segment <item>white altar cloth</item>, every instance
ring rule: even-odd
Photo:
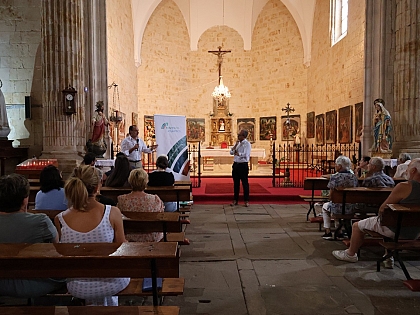
[[[201,156],[204,157],[224,157],[229,156],[233,157],[230,153],[230,149],[201,149]],[[265,154],[265,149],[257,148],[251,148],[251,152],[250,156],[252,157],[256,157],[264,159],[266,155]]]

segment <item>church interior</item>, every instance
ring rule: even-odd
[[[64,176],[68,176],[89,150],[94,131],[93,122],[99,105],[109,122],[102,139],[100,158],[113,159],[132,125],[138,125],[141,139],[148,145],[155,145],[153,114],[185,116],[188,144],[202,147],[203,174],[230,175],[232,161],[222,154],[234,144],[241,129],[247,129],[252,147],[251,161],[255,174],[271,176],[271,167],[257,169],[261,165],[272,164],[272,144],[322,148],[357,145],[357,158],[368,156],[395,159],[402,153],[409,153],[412,158],[420,157],[420,23],[420,2],[413,0],[76,0],[2,0],[0,4],[0,86],[1,93],[0,142],[1,175],[13,173],[17,164],[32,157],[56,161]],[[417,294],[392,285],[380,294],[379,290],[391,282],[393,275],[386,271],[383,276],[375,276],[371,261],[364,261],[360,268],[346,269],[338,263],[328,264],[332,244],[320,241],[317,231],[303,222],[296,212],[306,213],[306,205],[251,205],[252,214],[223,205],[197,205],[189,232],[197,241],[185,250],[180,272],[185,274],[188,291],[182,300],[171,297],[168,301],[181,304],[181,314],[382,314],[399,313],[398,306],[407,314],[419,307]],[[264,243],[264,238],[287,241],[273,249],[286,254],[283,260],[274,255],[266,244],[259,247],[257,239]],[[282,275],[270,283],[269,267]],[[276,294],[284,299],[284,306],[277,308]],[[279,290],[283,280],[291,292]],[[409,267],[420,277],[416,262]],[[313,276],[312,271],[317,268],[326,274]],[[312,305],[298,307],[299,298]],[[300,275],[308,277],[309,285],[305,284]],[[246,220],[256,219],[256,227]],[[192,302],[196,296],[202,297],[199,302]],[[208,215],[209,208],[218,218]],[[396,293],[399,297],[386,300]],[[212,283],[212,271],[217,275]],[[261,227],[268,223],[268,231]]]
[[[157,0],[134,1],[122,0],[81,2],[77,1],[15,1],[2,4],[2,39],[0,75],[10,128],[8,139],[13,141],[13,147],[27,150],[27,157],[57,158],[66,172],[79,162],[86,151],[86,143],[92,136],[92,119],[98,102],[103,102],[105,115],[111,121],[104,137],[108,147],[104,157],[109,158],[127,132],[130,125],[137,124],[144,133],[145,141],[152,141],[147,123],[154,114],[185,115],[190,128],[189,143],[200,142],[202,147],[231,145],[239,128],[248,127],[253,148],[263,150],[269,155],[270,137],[278,144],[292,143],[297,139],[302,144],[321,146],[326,144],[361,143],[361,155],[371,155],[375,144],[373,122],[375,111],[374,100],[381,98],[392,119],[392,147],[387,149],[388,157],[396,158],[400,152],[407,152],[416,157],[419,138],[417,129],[418,75],[418,52],[416,32],[416,5],[398,1],[371,4],[361,0],[349,2],[345,29],[341,30],[339,21],[332,32],[330,1],[320,1],[268,0],[219,0],[215,1]],[[221,103],[211,95],[221,82],[231,95]],[[70,111],[66,112],[63,97],[69,87],[74,96]],[[287,114],[283,109],[288,105],[295,110],[290,113],[293,125],[284,130]],[[338,7],[346,1],[331,1]],[[219,45],[225,53],[217,55]],[[13,170],[14,166],[7,163],[8,170]]]

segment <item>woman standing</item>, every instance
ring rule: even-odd
[[[94,243],[98,242],[109,243],[121,243],[126,241],[124,233],[121,211],[118,208],[107,205],[105,206],[97,201],[95,197],[100,188],[101,176],[99,171],[91,166],[82,166],[76,168],[64,187],[67,199],[72,203],[72,207],[56,216],[54,221],[60,236],[60,243]],[[70,293],[74,296],[86,300],[86,305],[118,306],[118,297],[112,296],[125,288],[129,284],[130,278],[98,278],[78,279],[68,279],[67,288]]]

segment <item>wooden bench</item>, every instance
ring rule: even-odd
[[[303,199],[304,201],[309,203],[309,209],[307,213],[307,222],[309,219],[309,215],[313,210],[314,217],[316,217],[315,204],[315,203],[320,202],[325,202],[329,200],[329,198],[324,196],[315,196],[315,190],[328,190],[329,188],[327,187],[329,180],[323,177],[306,177],[304,181],[304,190],[311,190],[311,195],[300,195],[299,197]]]
[[[368,216],[368,213],[362,211],[349,214],[345,214],[345,204],[347,203],[354,204],[359,203],[363,204],[378,205],[378,209],[381,204],[385,201],[391,192],[393,188],[378,188],[356,187],[340,189],[333,189],[329,199],[334,203],[341,203],[343,214],[334,214],[334,218],[340,220],[340,225],[336,230],[335,234],[340,230],[343,225],[345,225],[349,238],[351,237],[351,224],[349,224],[353,219],[358,220],[362,219]]]
[[[381,217],[381,225],[396,229],[395,230],[395,236],[393,240],[387,242],[381,241],[380,245],[384,247],[389,253],[377,261],[377,271],[380,271],[380,265],[382,261],[392,256],[398,261],[407,279],[404,283],[411,291],[420,291],[420,280],[412,279],[400,255],[401,251],[406,250],[420,252],[420,240],[400,240],[400,234],[402,227],[420,227],[420,204],[388,204]]]
[[[179,264],[178,247],[176,243],[169,242],[147,243],[136,243],[132,242],[119,244],[115,243],[89,243],[67,244],[56,243],[18,244],[0,244],[0,278],[7,279],[47,278],[51,277],[64,278],[92,278],[121,277],[142,278],[147,277],[152,278],[152,287],[153,305],[158,307],[158,291],[156,281],[156,277],[169,278],[179,278]]]
[[[63,315],[67,314],[82,315],[157,315],[179,315],[179,307],[175,306],[12,306],[4,306],[0,307],[1,315]]]
[[[182,228],[179,219],[179,212],[122,212],[123,216],[124,231],[126,234],[131,233],[141,233],[162,232],[164,236],[164,241],[168,241],[168,237],[172,241],[183,242],[186,234],[181,231]],[[55,216],[62,212],[62,210],[44,210],[40,209],[38,210],[28,210],[28,212],[35,213],[45,213],[53,222],[55,217]]]

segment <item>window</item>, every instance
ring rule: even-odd
[[[347,33],[348,19],[348,0],[331,0],[331,38],[332,46],[345,37]]]

